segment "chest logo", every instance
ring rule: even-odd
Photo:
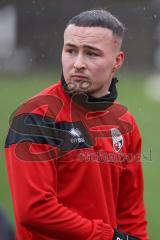
[[[80,143],[85,142],[84,138],[80,136],[82,135],[82,134],[78,128],[71,128],[70,132],[69,130],[70,135],[74,138],[71,138],[71,143]]]
[[[114,152],[119,152],[121,149],[123,145],[123,137],[120,131],[116,128],[112,128],[111,131],[112,141],[114,150],[116,151]]]

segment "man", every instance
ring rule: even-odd
[[[108,12],[104,10],[93,10],[80,13],[69,21],[64,32],[64,44],[62,54],[63,73],[60,82],[46,89],[22,105],[14,115],[6,142],[6,161],[11,188],[17,228],[17,240],[24,240],[76,240],[96,240],[100,239],[111,240],[138,239],[147,240],[145,212],[143,200],[143,180],[141,164],[139,160],[141,149],[141,139],[134,119],[126,108],[115,102],[117,96],[115,72],[122,66],[124,59],[124,53],[120,50],[125,29],[122,23]]]

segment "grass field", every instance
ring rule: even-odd
[[[119,91],[119,101],[126,106],[128,106],[129,109],[137,119],[143,139],[143,155],[142,157],[144,169],[145,187],[145,202],[147,211],[148,225],[148,229],[151,240],[156,239],[159,235],[160,224],[159,219],[159,212],[160,190],[159,192],[160,177],[159,173],[160,169],[160,145],[159,141],[160,131],[160,103],[148,99],[144,92],[144,83],[145,85],[144,76],[132,76],[123,78],[124,73],[118,85]],[[9,116],[24,100],[31,96],[32,96],[42,89],[52,84],[57,78],[57,74],[50,72],[43,72],[39,73],[32,73],[23,75],[19,74],[9,75],[0,75],[0,87],[1,91],[0,98],[0,111],[1,115],[0,128],[0,154],[1,158],[0,165],[0,203],[6,210],[11,220],[13,221],[13,214],[9,190],[4,161],[3,148],[5,137],[7,133]]]

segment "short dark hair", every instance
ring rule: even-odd
[[[123,23],[121,22],[114,16],[109,12],[103,9],[94,9],[92,10],[84,11],[70,19],[68,23],[67,22],[67,26],[71,24],[81,27],[98,27],[107,28],[111,30],[112,30],[113,34],[118,37],[123,38],[126,29]]]

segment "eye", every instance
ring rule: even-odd
[[[71,48],[69,48],[65,50],[67,53],[72,54],[76,53],[76,50]]]
[[[87,55],[93,57],[91,56],[95,57],[99,55],[98,54],[94,52],[89,51],[88,50]]]

